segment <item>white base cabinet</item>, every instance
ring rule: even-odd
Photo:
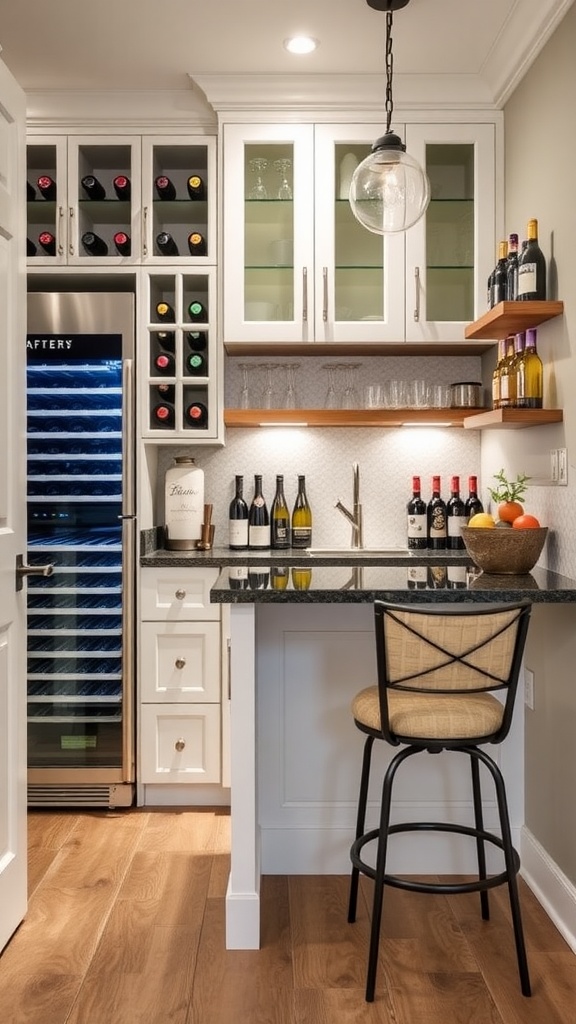
[[[139,781],[145,786],[151,784],[220,784],[222,779],[222,651],[220,607],[209,602],[209,592],[218,574],[218,568],[162,569],[142,569],[141,586],[140,677]]]

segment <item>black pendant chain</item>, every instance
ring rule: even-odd
[[[393,72],[392,30],[393,18],[393,11],[388,11],[386,15],[386,47],[385,56],[386,78],[386,97],[385,101],[386,119],[386,133],[390,133],[393,108],[392,84]]]

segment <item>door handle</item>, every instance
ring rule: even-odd
[[[24,577],[31,575],[38,575],[48,577],[52,575],[54,570],[53,564],[37,565],[32,566],[23,563],[23,556],[20,554],[16,556],[16,568],[15,572],[16,578],[16,591],[22,590]]]

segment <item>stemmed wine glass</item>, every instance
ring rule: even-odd
[[[324,409],[335,409],[339,408],[339,399],[336,387],[336,375],[340,364],[333,363],[323,364],[322,369],[328,370],[328,387],[324,401]]]
[[[291,168],[292,162],[289,158],[279,158],[274,161],[274,169],[280,174],[282,178],[277,194],[277,198],[283,200],[291,200],[293,197],[292,189],[288,181],[287,176],[288,172]]]
[[[248,374],[249,374],[250,364],[246,363],[240,363],[239,368],[242,373],[242,385],[239,398],[239,408],[244,409],[250,409],[250,398]]]
[[[255,182],[248,194],[248,198],[254,200],[262,200],[267,198],[267,190],[262,180],[262,176],[268,165],[268,159],[261,157],[255,157],[249,161],[249,168],[256,176]]]
[[[295,370],[299,367],[300,363],[288,363],[283,364],[286,374],[286,390],[285,390],[283,406],[286,409],[294,409],[298,408],[297,396],[295,386]]]
[[[260,364],[266,371],[266,385],[263,394],[261,407],[264,409],[271,409],[275,408],[273,381],[273,371],[277,368],[278,364],[276,363],[266,363]]]
[[[359,401],[356,386],[356,370],[360,364],[356,363],[341,364],[345,375],[345,384],[342,402],[342,409],[355,409],[359,408]]]

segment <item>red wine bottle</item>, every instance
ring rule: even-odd
[[[518,235],[513,233],[509,235],[508,248],[507,271],[506,297],[507,301],[516,301],[518,293],[518,266],[519,262],[518,249]]]
[[[200,402],[192,402],[185,410],[185,419],[188,424],[195,429],[204,428],[207,426],[208,418],[208,410],[206,405]]]
[[[176,256],[179,254],[177,245],[170,233],[163,231],[156,236],[156,245],[161,255],[166,256]]]
[[[450,550],[459,550],[464,549],[465,545],[461,535],[461,527],[466,524],[466,515],[464,502],[460,496],[460,484],[458,476],[453,476],[451,480],[451,495],[446,505],[446,548]]]
[[[106,192],[104,187],[98,179],[92,175],[86,175],[81,180],[81,184],[88,198],[92,200],[103,200],[106,196]]]
[[[56,256],[56,239],[53,233],[44,230],[38,237],[38,242],[46,254],[50,256]]]
[[[205,198],[206,192],[204,179],[198,175],[191,175],[187,180],[187,187],[188,193],[191,199],[196,199],[200,200]]]
[[[175,412],[174,405],[166,400],[155,405],[152,409],[151,413],[152,425],[157,427],[170,428],[174,426],[175,420]]]
[[[56,183],[53,178],[48,175],[41,175],[37,180],[37,185],[40,192],[44,199],[49,200],[56,200],[57,190]]]
[[[483,506],[478,496],[477,489],[477,477],[474,475],[470,475],[468,481],[468,488],[469,492],[468,497],[465,502],[465,514],[466,524],[473,515],[484,512]]]
[[[446,505],[441,497],[440,488],[441,484],[440,480],[440,476],[432,476],[432,496],[427,506],[427,548],[434,550],[442,550],[446,548]]]
[[[33,185],[28,181],[26,182],[27,192],[27,202],[36,201],[36,191]]]
[[[131,256],[131,239],[125,232],[119,231],[114,234],[113,240],[118,253],[123,256]]]
[[[245,550],[248,546],[248,507],[246,502],[243,497],[243,476],[235,475],[235,493],[229,507],[229,548],[233,550]]]
[[[33,241],[28,237],[26,241],[27,251],[27,257],[34,257],[37,253],[37,248]]]
[[[491,309],[495,306],[506,299],[507,287],[507,271],[508,243],[504,240],[499,243],[498,261],[495,268],[492,276],[490,302]]]
[[[164,175],[160,175],[155,178],[155,186],[158,197],[162,200],[174,200],[176,197],[176,190],[174,185],[168,177]]]
[[[270,521],[267,507],[262,490],[262,475],[255,475],[254,494],[249,511],[248,542],[249,548],[270,548]]]
[[[173,353],[162,351],[155,356],[154,363],[155,372],[164,375],[174,376],[175,368],[175,359]]]
[[[113,179],[113,186],[119,200],[129,201],[131,197],[131,184],[130,180],[127,176],[120,174]]]
[[[188,245],[191,256],[202,256],[207,254],[207,247],[206,240],[200,232],[192,232],[188,237]]]
[[[409,549],[419,550],[427,548],[427,528],[426,505],[421,496],[421,484],[419,476],[413,476],[412,481],[412,496],[407,505],[407,545]]]
[[[186,338],[191,349],[198,352],[206,350],[207,346],[207,336],[206,332],[187,332]]]
[[[155,305],[155,313],[159,321],[174,323],[175,321],[175,312],[172,306],[168,302],[161,300]]]
[[[530,219],[527,226],[527,244],[519,259],[518,274],[518,301],[546,300],[546,261],[543,253],[538,243],[538,223],[537,219]]]
[[[85,232],[81,238],[82,243],[86,251],[89,255],[99,257],[106,256],[108,253],[108,246],[104,240],[93,232]]]
[[[198,300],[193,300],[188,307],[188,313],[191,321],[196,322],[205,322],[208,320],[206,307]]]
[[[192,352],[185,358],[185,365],[190,375],[197,376],[206,376],[206,361],[203,355],[198,352]]]

